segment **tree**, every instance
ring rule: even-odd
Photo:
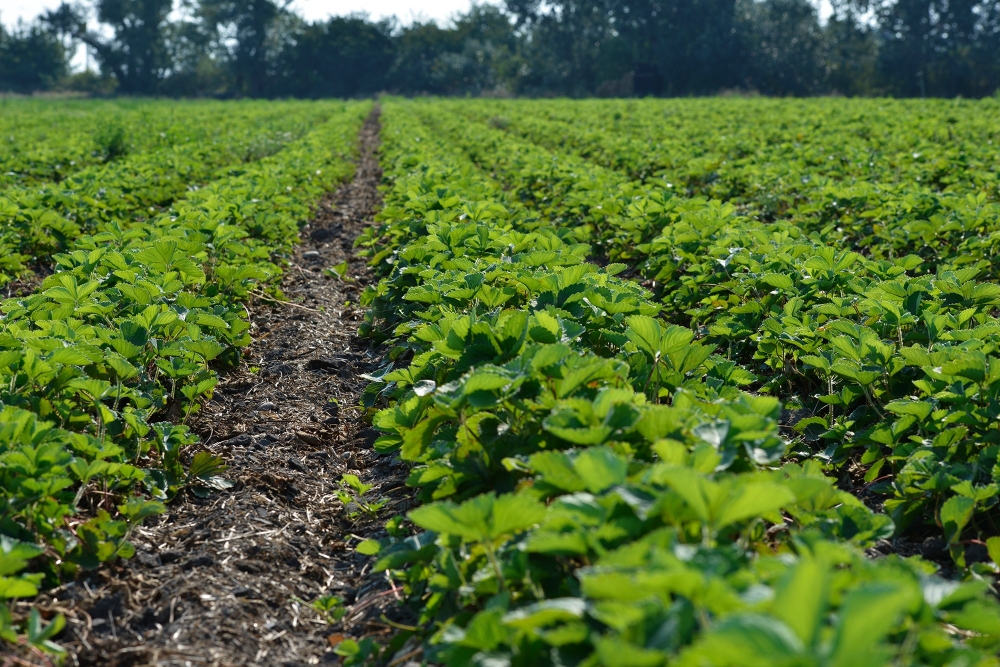
[[[236,94],[260,98],[265,95],[268,77],[268,43],[269,33],[278,18],[285,10],[290,0],[280,6],[271,0],[201,0],[198,13],[206,26],[220,36],[219,45],[226,58],[233,77]]]
[[[66,52],[61,42],[41,25],[36,23],[26,24],[20,22],[11,32],[7,32],[0,25],[0,91],[8,91],[28,93],[50,87],[67,73]]]
[[[881,90],[878,78],[879,29],[866,19],[867,3],[859,3],[854,0],[833,0],[832,12],[823,31],[819,58],[825,81],[824,91],[849,95],[878,94]]]
[[[87,31],[77,33],[78,37],[93,48],[103,73],[113,75],[118,82],[119,91],[126,94],[152,95],[158,92],[159,86],[170,66],[166,45],[167,19],[172,7],[172,0],[96,0],[97,19],[111,28],[114,34],[110,39],[102,38],[97,32]]]
[[[612,16],[614,0],[557,0],[551,3],[544,3],[539,0],[508,0],[506,8],[523,40],[521,51],[524,57],[524,66],[518,80],[518,89],[529,94],[550,94],[591,95],[603,81],[618,78],[632,70],[632,53],[623,54],[619,44],[614,43],[618,33]],[[609,51],[619,57],[618,68],[608,61]]]
[[[822,91],[825,77],[820,65],[822,31],[815,8],[806,0],[741,0],[738,6],[741,34],[744,38],[747,57],[744,62],[745,86],[769,95],[807,95]]]
[[[169,74],[161,84],[160,89],[164,94],[177,96],[224,95],[231,86],[229,74],[226,63],[221,60],[214,48],[216,36],[196,15],[186,13],[177,19],[169,23],[165,32],[166,48],[170,64]]]
[[[394,53],[391,22],[385,21],[376,23],[368,21],[362,16],[332,17],[326,22],[299,25],[288,40],[282,40],[281,47],[275,59],[275,77],[270,89],[275,95],[305,97],[349,97],[354,95],[375,93],[385,88],[387,74],[393,62]]]
[[[456,19],[452,27],[443,28],[433,23],[416,24],[400,30],[395,34],[395,54],[394,63],[388,76],[388,89],[406,93],[428,92],[445,95],[503,92],[509,89],[521,62],[517,54],[518,40],[506,14],[494,5],[473,6],[469,13]]]
[[[77,35],[86,30],[85,11],[81,5],[62,2],[56,9],[43,12],[39,18],[39,23],[60,40],[67,52],[72,51],[77,39]]]

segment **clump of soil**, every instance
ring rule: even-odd
[[[256,303],[251,313],[255,341],[239,369],[223,378],[194,425],[211,451],[226,459],[234,489],[200,498],[188,493],[168,506],[168,513],[135,530],[136,557],[54,590],[40,600],[41,608],[64,613],[70,622],[59,641],[71,651],[68,664],[101,666],[302,665],[334,663],[332,628],[308,603],[320,596],[336,595],[349,609],[337,632],[355,636],[388,635],[392,628],[380,619],[399,593],[383,573],[371,573],[371,560],[353,552],[358,539],[382,536],[381,522],[336,497],[342,475],[349,472],[372,486],[369,497],[389,499],[381,517],[404,513],[410,504],[402,464],[372,451],[375,434],[362,420],[358,400],[367,382],[359,376],[377,369],[381,352],[356,336],[362,313],[356,306],[362,289],[373,278],[362,260],[353,257],[352,242],[370,221],[381,200],[377,188],[381,176],[375,153],[379,130],[377,109],[363,127],[359,164],[354,180],[326,198],[303,234],[281,286],[290,304]],[[346,261],[351,282],[324,276],[323,269]]]

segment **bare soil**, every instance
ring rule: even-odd
[[[59,641],[72,652],[67,664],[101,666],[284,665],[336,664],[332,647],[342,636],[389,635],[396,586],[382,574],[371,573],[371,559],[353,552],[359,538],[382,536],[381,521],[367,516],[351,518],[358,508],[344,505],[335,496],[342,474],[351,473],[373,486],[370,496],[389,499],[382,518],[406,512],[410,502],[403,465],[373,452],[374,431],[366,426],[358,402],[367,381],[359,376],[377,369],[382,352],[355,335],[363,313],[356,305],[363,287],[373,279],[363,261],[353,257],[352,244],[379,206],[378,110],[367,120],[360,138],[360,159],[354,180],[323,200],[285,272],[281,287],[290,304],[259,302],[250,307],[255,341],[238,370],[224,377],[193,425],[210,451],[225,458],[234,489],[201,498],[187,492],[168,506],[168,513],[140,527],[134,535],[137,557],[51,591],[40,606],[66,614],[69,622]],[[321,595],[337,595],[349,605],[345,621],[332,627],[308,604]],[[349,281],[324,276],[322,270],[347,260]]]

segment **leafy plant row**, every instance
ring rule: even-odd
[[[290,111],[294,113],[309,103],[244,101],[236,102],[199,101],[181,105],[170,102],[146,100],[48,100],[40,101],[24,98],[3,101],[0,116],[0,187],[39,185],[46,182],[58,182],[79,171],[120,157],[167,149],[176,145],[198,142],[211,144],[232,125],[236,128],[245,126],[248,120],[276,121]]]
[[[993,471],[998,452],[989,366],[995,365],[993,334],[998,285],[974,280],[985,268],[989,238],[968,234],[949,257],[947,245],[936,247],[938,255],[894,229],[895,246],[867,256],[841,249],[835,231],[806,233],[792,222],[764,223],[737,215],[733,205],[676,196],[654,187],[619,182],[600,169],[514,141],[481,124],[455,122],[439,112],[433,120],[482,166],[493,171],[513,193],[549,221],[568,226],[577,239],[595,238],[610,259],[624,261],[655,284],[669,321],[692,327],[750,372],[748,388],[781,397],[798,415],[787,423],[799,456],[813,456],[855,475],[860,490],[885,502],[900,534],[909,527],[912,537],[939,536],[950,549],[956,564],[967,566],[966,550],[976,551],[984,538],[995,533],[997,482]],[[968,356],[977,379],[966,377],[943,363]],[[983,196],[969,200],[970,207],[984,204]],[[932,261],[937,273],[926,274]]]
[[[858,100],[713,100],[676,101],[589,101],[579,104],[556,101],[536,101],[523,104],[491,99],[450,106],[454,110],[495,124],[552,148],[579,153],[600,164],[628,172],[632,178],[663,177],[694,194],[729,200],[736,198],[758,203],[761,211],[774,215],[778,206],[815,199],[815,192],[830,184],[904,186],[907,190],[962,195],[988,190],[993,201],[999,196],[996,150],[1000,134],[991,119],[996,107],[996,101]],[[771,205],[762,198],[773,197]]]
[[[126,225],[151,218],[178,198],[216,178],[240,173],[247,164],[276,152],[330,114],[331,106],[321,104],[300,104],[291,109],[256,107],[243,114],[218,115],[200,131],[204,136],[82,170],[59,182],[45,185],[8,188],[0,194],[0,248],[4,252],[0,264],[0,282],[7,282],[23,273],[37,257],[43,260],[52,253],[67,250],[78,235],[91,232],[101,224],[116,221]]]
[[[203,489],[226,487],[221,460],[202,449],[184,423],[212,393],[219,371],[234,365],[251,338],[244,303],[252,289],[279,274],[278,264],[296,240],[299,228],[322,192],[350,175],[357,133],[370,104],[352,103],[334,110],[327,121],[277,155],[246,166],[242,173],[212,182],[149,221],[126,226],[112,221],[77,239],[69,252],[54,257],[56,269],[32,296],[4,301],[0,333],[0,600],[26,597],[84,568],[133,553],[128,534],[143,518],[163,511],[162,501],[171,498],[184,484]],[[56,650],[46,643],[60,621],[44,632],[34,611],[25,637],[19,638],[9,608],[0,604],[0,637],[13,642],[28,641],[43,649]]]
[[[383,280],[363,297],[371,312],[365,331],[393,339],[392,365],[381,370],[367,395],[368,404],[382,406],[372,422],[383,433],[375,448],[396,453],[413,467],[408,481],[424,504],[408,515],[420,532],[408,537],[393,518],[387,539],[358,546],[406,589],[427,661],[451,665],[868,664],[989,664],[1000,635],[1000,609],[986,594],[986,581],[946,582],[933,575],[935,567],[916,558],[867,559],[861,549],[893,531],[892,521],[836,487],[818,461],[784,462],[789,446],[780,431],[781,404],[774,398],[744,392],[755,376],[693,330],[659,319],[660,305],[637,283],[616,277],[626,265],[594,266],[573,228],[552,226],[512,188],[506,191],[455,149],[455,140],[422,124],[408,103],[390,102],[383,107],[383,156],[387,187],[380,225],[358,242]],[[357,663],[379,650],[369,641],[348,640],[337,651]],[[385,650],[388,655],[409,638],[404,632]]]
[[[993,263],[995,239],[1000,224],[1000,160],[997,156],[1000,134],[990,122],[994,102],[808,101],[751,101],[701,100],[679,105],[659,103],[580,103],[532,102],[522,106],[496,101],[443,107],[482,120],[560,153],[570,152],[652,184],[656,190],[678,191],[687,197],[702,196],[735,204],[742,213],[765,221],[788,221],[805,230],[821,232],[827,242],[849,245],[866,254],[891,257],[913,251],[927,259],[943,257],[977,264],[999,276]]]

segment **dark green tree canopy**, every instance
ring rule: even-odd
[[[1000,88],[1000,0],[831,0],[832,15],[821,21],[816,0],[504,0],[503,5],[477,5],[445,26],[431,22],[403,25],[394,20],[374,21],[360,14],[309,23],[287,9],[289,0],[175,0],[128,0],[90,0],[91,6],[65,4],[44,14],[37,23],[6,36],[8,54],[35,74],[6,74],[5,89],[49,87],[65,75],[65,56],[79,39],[92,46],[105,79],[115,81],[120,93],[270,97],[348,97],[381,93],[460,95],[703,95],[732,90],[771,95],[812,95],[985,96]],[[183,8],[181,19],[168,20],[174,8]],[[23,55],[30,41],[38,56]],[[87,20],[103,26],[87,30]]]
[[[25,93],[49,87],[58,81],[67,72],[67,61],[64,47],[59,39],[40,25],[28,25],[21,23],[9,32],[0,27],[0,91],[6,90]]]
[[[77,36],[93,48],[102,68],[117,80],[119,89],[122,93],[148,95],[157,93],[161,82],[171,64],[167,56],[166,39],[167,19],[172,7],[172,0],[97,0],[95,6],[97,21],[110,27],[113,35],[110,39],[102,37],[97,31],[82,31]]]

